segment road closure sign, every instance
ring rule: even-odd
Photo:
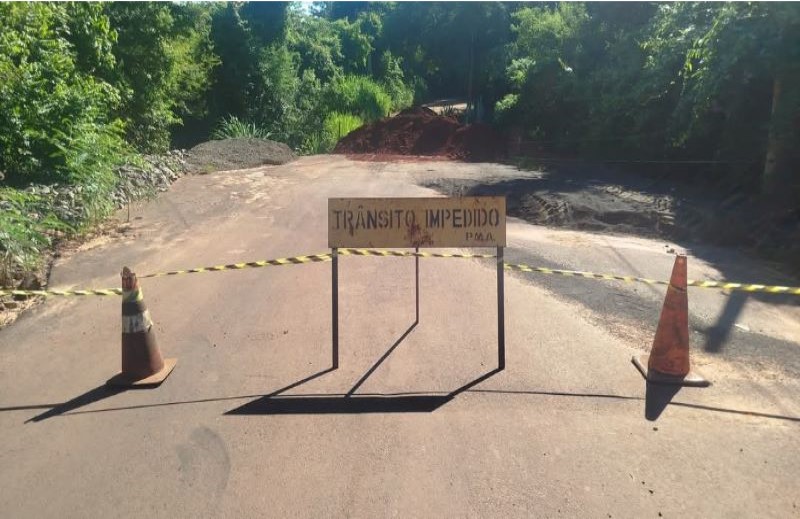
[[[451,198],[332,198],[328,200],[328,240],[330,248],[369,247],[413,248],[418,247],[504,247],[506,243],[506,197],[455,197]]]

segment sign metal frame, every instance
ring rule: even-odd
[[[497,348],[498,370],[503,370],[505,366],[505,334],[504,283],[504,246],[496,246],[497,291]],[[332,283],[332,368],[337,369],[339,365],[339,313],[338,308],[339,298],[338,281],[339,267],[339,247],[331,247]],[[415,259],[415,325],[419,323],[419,254]],[[505,236],[506,217],[505,212],[502,216],[503,236]],[[414,247],[415,253],[419,253],[419,247]],[[330,225],[329,227],[329,240],[330,238]]]

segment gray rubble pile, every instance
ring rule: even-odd
[[[179,178],[187,173],[186,150],[172,150],[163,155],[149,155],[144,157],[144,166],[128,164],[121,167],[116,172],[119,178],[119,184],[111,196],[116,206],[121,207],[133,200],[144,198],[155,192],[162,192],[168,190],[169,186]]]
[[[115,207],[120,208],[134,200],[148,197],[157,192],[166,191],[170,185],[187,172],[185,150],[172,150],[163,155],[153,155],[143,156],[141,164],[126,164],[115,170],[120,182],[110,195]],[[38,195],[41,199],[40,207],[43,213],[51,211],[65,222],[79,222],[83,213],[83,205],[82,194],[84,187],[80,185],[53,185],[35,185],[27,187],[24,192]],[[10,202],[0,201],[0,210],[5,209],[4,204],[10,208]]]
[[[288,145],[267,139],[241,138],[232,138],[220,140],[214,140],[198,144],[186,153],[185,158],[190,172],[205,173],[220,171],[252,168],[267,165],[281,165],[295,160],[296,156]]]
[[[166,191],[172,183],[187,173],[186,150],[173,150],[161,155],[144,155],[137,164],[125,164],[115,171],[119,181],[117,186],[110,196],[115,208],[122,208],[131,201],[149,197],[158,192]],[[26,205],[28,216],[34,219],[41,219],[52,213],[67,224],[80,224],[84,219],[84,191],[86,187],[80,185],[38,184],[25,188],[24,192],[37,195],[38,201]],[[0,272],[0,286],[13,286],[23,289],[37,289],[44,284],[44,272],[20,272]],[[16,303],[10,301],[11,297],[0,297],[0,313],[4,308],[12,308]],[[15,209],[11,201],[0,200],[0,211]]]

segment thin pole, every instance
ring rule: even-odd
[[[339,360],[339,356],[338,352],[339,348],[338,340],[339,336],[338,331],[338,248],[332,248],[332,334],[332,368],[334,369],[338,368]]]
[[[498,326],[498,369],[505,369],[505,337],[504,314],[504,247],[497,247],[497,304]]]
[[[415,266],[416,294],[416,317],[415,324],[419,324],[419,256],[417,255],[415,258]],[[418,255],[419,252],[419,247],[417,246],[415,250]]]

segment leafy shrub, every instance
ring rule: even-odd
[[[98,128],[87,125],[80,131],[71,136],[63,136],[64,144],[59,147],[64,160],[64,175],[68,183],[81,186],[80,192],[82,213],[78,228],[82,229],[101,220],[110,214],[114,208],[110,194],[117,185],[118,179],[115,173],[116,167],[131,161],[134,153],[130,146],[123,140],[123,126],[121,122]]]
[[[110,52],[114,37],[101,5],[42,4],[0,4],[0,168],[10,185],[22,185],[36,181],[81,186],[75,190],[80,214],[55,214],[51,200],[29,193],[8,188],[0,190],[0,274],[7,283],[10,273],[35,267],[55,232],[74,233],[107,216],[113,209],[109,195],[116,185],[117,179],[114,170],[131,152],[123,137],[123,124],[110,115],[118,105],[120,98],[118,90],[98,77],[116,64]]]
[[[315,153],[327,153],[333,150],[333,149],[340,139],[361,126],[364,122],[360,117],[346,113],[333,112],[326,117],[323,126],[323,130],[316,147],[313,151]]]
[[[270,137],[271,133],[264,128],[257,126],[255,123],[243,121],[235,116],[229,116],[221,120],[217,127],[212,133],[211,138],[215,140],[220,140],[232,138],[244,138],[267,139]]]
[[[327,153],[331,152],[339,140],[363,124],[362,119],[351,114],[341,113],[334,112],[326,116],[321,126],[316,129],[305,134],[301,144],[297,147],[297,151],[302,154],[312,154]]]
[[[408,107],[413,104],[415,92],[414,87],[406,84],[405,77],[402,67],[402,59],[398,57],[394,57],[390,51],[386,50],[381,56],[379,63],[379,76],[382,80],[384,86],[392,101],[392,109],[398,111]]]
[[[247,110],[249,118],[268,129],[277,140],[286,141],[292,141],[300,125],[298,120],[302,114],[298,114],[297,101],[301,91],[297,67],[288,51],[284,45],[275,44],[260,50],[256,72],[252,80],[251,106]]]
[[[333,112],[326,117],[324,127],[326,131],[335,137],[336,141],[349,134],[349,133],[363,125],[363,121],[360,117],[346,113]]]
[[[210,40],[211,16],[206,7],[190,4],[180,9],[167,3],[151,2],[109,2],[103,5],[117,36],[113,51],[118,63],[110,75],[110,82],[122,93],[122,102],[116,114],[126,122],[127,140],[143,152],[161,152],[169,148],[171,129],[182,122],[182,117],[190,115],[202,115],[205,109],[203,99],[210,85],[209,78],[213,68],[219,61],[212,53]]]
[[[392,109],[392,99],[382,86],[366,76],[344,76],[336,79],[330,84],[327,95],[326,104],[329,111],[333,112],[357,114],[366,121],[370,121],[385,117]]]
[[[514,119],[517,114],[517,105],[519,101],[519,94],[508,94],[496,102],[494,116],[496,121],[501,124],[509,123]]]
[[[110,122],[107,115],[119,100],[118,92],[109,84],[81,70],[71,42],[63,35],[69,34],[71,7],[67,4],[0,4],[0,171],[5,172],[8,182],[20,183],[55,174],[61,182],[71,173],[63,151],[74,137],[83,133],[104,133]],[[92,34],[98,48],[110,43],[111,36],[106,27],[106,33],[101,29]]]
[[[0,287],[10,285],[15,270],[30,269],[38,267],[42,252],[51,244],[52,234],[56,231],[66,231],[70,228],[47,210],[47,205],[40,196],[9,188],[0,188]]]

